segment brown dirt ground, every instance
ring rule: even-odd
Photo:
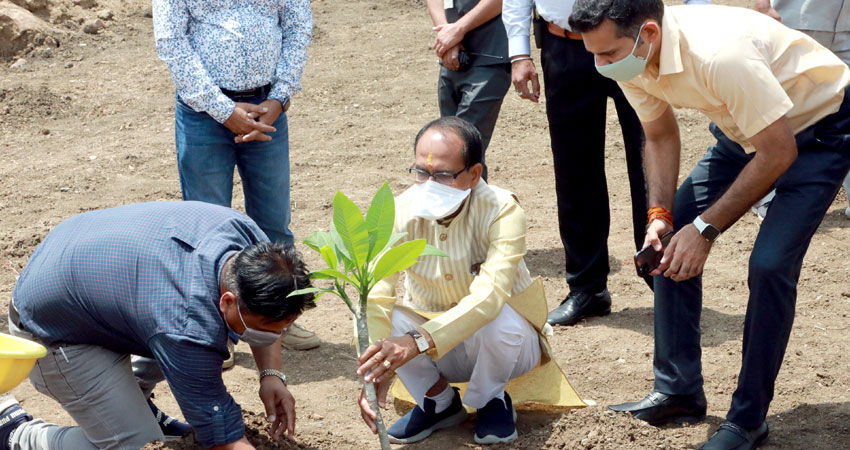
[[[44,235],[61,220],[81,212],[135,202],[180,199],[173,135],[173,87],[167,70],[154,51],[149,1],[101,0],[116,15],[97,36],[84,34],[65,24],[58,49],[30,51],[23,68],[8,68],[16,59],[5,59],[0,70],[0,263],[0,312],[7,306],[16,276]],[[301,91],[290,110],[293,229],[298,239],[329,224],[331,198],[338,188],[363,207],[384,179],[399,193],[405,186],[413,136],[421,125],[438,115],[435,90],[438,67],[430,47],[433,37],[423,2],[411,0],[313,0],[316,31]],[[746,264],[759,223],[749,214],[718,241],[706,268],[703,321],[703,359],[710,418],[700,425],[655,427],[606,411],[603,405],[640,398],[652,388],[652,295],[633,272],[628,190],[622,146],[614,112],[610,112],[606,160],[611,202],[610,289],[614,297],[613,314],[557,330],[551,341],[555,356],[581,395],[599,405],[570,412],[520,412],[518,441],[503,448],[654,449],[695,448],[722,422],[736,383],[740,359],[742,325],[747,301]],[[850,335],[847,331],[850,308],[850,224],[842,213],[848,199],[840,193],[811,244],[800,280],[796,321],[768,419],[772,428],[770,449],[850,449]],[[298,445],[270,443],[265,432],[254,364],[246,345],[238,346],[237,367],[224,373],[225,382],[244,409],[252,441],[264,448],[375,448],[378,442],[360,421],[355,399],[360,386],[355,376],[349,313],[340,301],[328,298],[300,320],[324,341],[319,350],[284,353],[284,362],[298,406]],[[533,274],[542,276],[551,308],[567,293],[554,199],[552,164],[543,104],[530,104],[509,93],[488,154],[492,183],[516,191],[528,215],[528,264]],[[679,111],[683,140],[683,176],[712,142],[703,116]],[[26,382],[13,391],[32,414],[62,424],[73,424],[69,416]],[[471,420],[456,429],[440,432],[413,448],[473,448]],[[156,390],[161,408],[178,415],[178,409],[165,384]],[[193,443],[153,444],[147,448],[194,449]],[[406,411],[403,406],[385,412],[390,423]],[[308,263],[316,267],[320,260],[301,246]],[[237,191],[233,205],[241,209],[242,195]],[[720,1],[750,7],[747,0]],[[54,0],[52,4],[70,5],[70,0]]]

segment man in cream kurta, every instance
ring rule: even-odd
[[[403,298],[397,302],[395,292],[397,276],[386,278],[375,287],[369,299],[369,334],[375,343],[361,355],[358,373],[376,381],[380,404],[384,402],[393,370],[418,406],[388,429],[391,440],[404,444],[426,438],[432,431],[462,422],[466,414],[458,392],[447,383],[467,382],[462,402],[480,413],[474,439],[479,443],[508,442],[516,438],[515,415],[509,390],[518,402],[535,402],[571,407],[585,406],[550,356],[546,339],[540,333],[546,321],[547,308],[540,279],[532,280],[523,258],[525,252],[526,218],[514,194],[481,181],[480,135],[471,124],[455,117],[444,117],[426,125],[416,138],[415,163],[411,169],[414,185],[396,199],[395,232],[407,232],[406,239],[422,239],[445,252],[449,257],[425,256],[406,271]],[[364,419],[371,426],[375,415],[361,396]],[[396,396],[407,397],[403,389],[394,389]]]

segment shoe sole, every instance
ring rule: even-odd
[[[7,409],[11,407],[19,404],[14,395],[10,394],[4,394],[0,396],[0,414],[4,413]]]
[[[407,438],[396,438],[391,435],[388,436],[390,442],[396,444],[405,444],[414,443],[423,440],[429,436],[435,431],[445,428],[457,425],[465,421],[467,417],[467,413],[465,409],[461,409],[459,412],[441,421],[417,434]]]
[[[320,347],[320,342],[313,344],[303,344],[289,345],[282,342],[282,347],[288,350],[292,350],[303,351],[314,349]]]
[[[692,424],[701,422],[705,420],[706,415],[701,415],[697,416],[681,416],[666,418],[662,420],[654,421],[643,421],[653,426],[657,426],[671,423],[682,424]]]
[[[170,436],[166,435],[163,440],[163,442],[174,442],[183,440],[185,436]]]
[[[517,414],[515,408],[513,411],[513,417],[515,426],[515,430],[512,434],[508,436],[503,438],[493,435],[488,435],[481,438],[474,432],[474,442],[481,444],[489,444],[506,443],[514,441],[518,437],[518,433],[516,429],[516,424]]]
[[[489,444],[508,443],[513,441],[519,436],[516,430],[509,436],[504,438],[500,438],[494,435],[488,435],[483,438],[479,438],[476,434],[474,437],[474,441],[479,444]]]

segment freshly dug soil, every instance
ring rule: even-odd
[[[29,255],[55,224],[79,212],[142,201],[181,200],[174,143],[174,87],[165,66],[155,55],[149,0],[100,1],[87,9],[71,0],[50,0],[49,23],[67,30],[48,56],[25,52],[26,65],[10,68],[17,58],[0,59],[0,248],[0,313],[7,308],[17,273],[25,266]],[[397,194],[408,185],[414,135],[424,123],[438,116],[436,89],[438,65],[431,47],[434,36],[424,2],[411,0],[312,0],[316,31],[302,85],[288,114],[292,165],[292,228],[298,242],[316,229],[329,229],[332,196],[340,189],[363,209],[385,179]],[[710,417],[700,425],[655,427],[606,411],[604,405],[640,399],[652,389],[653,299],[645,284],[634,275],[629,196],[624,153],[614,107],[610,105],[605,159],[611,212],[609,289],[613,297],[612,315],[554,329],[552,352],[579,393],[598,406],[567,412],[519,411],[519,439],[502,449],[693,449],[712,434],[727,412],[740,366],[741,338],[748,296],[746,266],[760,222],[749,213],[715,243],[705,271],[702,325],[703,369]],[[769,415],[771,442],[765,449],[850,449],[850,221],[842,214],[848,200],[842,190],[811,243],[798,286],[797,316]],[[360,386],[355,371],[351,316],[341,301],[326,296],[298,321],[321,336],[322,347],[306,352],[283,351],[283,362],[297,406],[297,444],[269,442],[258,394],[256,369],[246,344],[237,346],[236,367],[223,374],[230,392],[245,411],[249,439],[260,448],[377,449],[378,441],[362,422],[355,402]],[[553,170],[544,105],[521,100],[512,91],[506,96],[487,157],[491,183],[516,192],[528,217],[527,262],[532,274],[543,278],[550,309],[567,294],[555,199]],[[681,110],[682,178],[713,142],[704,116]],[[75,422],[51,399],[38,394],[27,381],[13,391],[30,414],[69,426]],[[420,444],[407,446],[416,449],[477,449],[472,437],[476,419],[474,414],[460,427],[439,431]],[[83,33],[79,19],[90,20],[105,7],[115,14],[97,34]],[[170,415],[181,416],[167,385],[157,386],[157,405]],[[196,449],[193,443],[150,444],[147,449]],[[320,267],[320,256],[298,243],[310,268]],[[402,404],[384,411],[389,424],[407,411]],[[242,209],[241,185],[236,182],[233,206]],[[717,3],[751,7],[751,1],[728,0]],[[53,23],[63,9],[68,17]]]

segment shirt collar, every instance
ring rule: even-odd
[[[669,7],[665,7],[662,22],[662,45],[658,73],[658,77],[682,72],[683,70],[680,42],[680,28]]]

